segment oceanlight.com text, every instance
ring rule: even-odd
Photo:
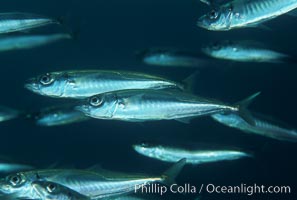
[[[206,193],[229,194],[246,194],[250,196],[256,194],[290,194],[291,192],[291,187],[289,186],[269,186],[254,184],[252,185],[242,184],[238,186],[221,186],[212,184],[208,184],[206,185],[205,186],[205,190],[203,190],[204,186],[205,185],[201,185],[201,190],[208,192]]]

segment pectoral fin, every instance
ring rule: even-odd
[[[175,119],[176,121],[187,124],[190,124],[191,120],[193,120],[193,117],[188,117],[190,118],[183,118]]]

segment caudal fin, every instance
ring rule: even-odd
[[[186,158],[184,158],[180,160],[176,163],[163,173],[162,177],[164,181],[162,182],[167,185],[171,185],[175,183],[175,180],[176,178],[179,174],[185,165],[186,163]]]
[[[198,74],[199,76],[199,71],[195,71],[195,72],[182,81],[184,88],[183,86],[184,91],[188,92],[189,93],[193,93],[195,91],[195,87],[197,80]]]
[[[258,95],[260,95],[261,92],[258,92],[248,97],[241,101],[236,103],[237,107],[238,106],[242,109],[246,109],[254,100]]]
[[[261,92],[258,92],[254,94],[241,101],[236,103],[235,106],[236,107],[238,108],[238,114],[247,122],[252,125],[256,124],[255,123],[255,122],[252,116],[247,108],[248,108],[248,107]]]

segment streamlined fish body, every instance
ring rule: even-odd
[[[38,94],[58,98],[74,98],[79,99],[89,97],[94,95],[112,91],[122,90],[129,89],[153,89],[178,88],[182,89],[184,87],[182,85],[172,81],[159,77],[141,73],[120,71],[104,70],[84,70],[80,71],[70,71],[46,73],[46,74],[28,80],[25,86],[28,89]]]
[[[35,14],[18,12],[13,12],[11,13],[0,13],[0,34],[7,33],[22,31],[24,31],[43,26],[51,24],[60,24],[58,20],[53,19]]]
[[[209,13],[201,17],[198,21],[197,25],[201,27],[209,30],[220,31],[227,31],[233,29],[248,27],[254,27],[264,22],[272,19],[289,12],[293,10],[297,7],[297,0],[234,0],[229,2],[214,9]]]

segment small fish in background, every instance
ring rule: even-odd
[[[0,106],[0,122],[1,122],[17,118],[18,116],[19,118],[20,112],[14,109],[8,108],[9,107]]]
[[[265,48],[265,45],[258,42],[252,41],[221,41],[214,43],[210,44],[202,49],[202,52],[209,56],[214,58],[233,61],[242,62],[259,62],[274,63],[278,63],[289,62],[290,58],[288,55],[272,50]]]
[[[212,118],[216,121],[221,123],[229,127],[232,127],[240,130],[244,132],[249,133],[261,135],[265,137],[272,138],[278,140],[290,142],[297,142],[297,130],[292,129],[288,129],[278,125],[283,123],[279,122],[275,121],[277,120],[272,120],[271,117],[260,114],[252,113],[253,121],[256,123],[252,124],[247,123],[244,119],[235,113],[232,113],[228,114],[216,114],[212,115]]]
[[[222,5],[230,1],[228,0],[198,0],[201,2],[209,6],[213,6],[211,7]]]
[[[34,181],[32,184],[32,186],[35,192],[38,194],[39,198],[46,200],[91,200],[91,198],[87,196],[81,194],[65,186],[54,182],[46,181]]]
[[[52,43],[62,40],[67,39],[72,39],[72,38],[71,34],[65,33],[57,33],[59,34],[39,35],[22,35],[8,36],[4,36],[0,37],[0,52],[10,51],[26,49],[30,49]]]
[[[0,174],[4,174],[20,171],[25,171],[34,169],[34,167],[29,165],[23,164],[12,162],[10,162],[3,160],[0,158]]]
[[[146,74],[142,73],[120,71],[106,70],[84,70],[80,71],[70,71],[54,72],[48,73],[29,79],[25,85],[25,88],[35,93],[46,96],[58,98],[71,98],[80,99],[107,92],[120,90],[131,89],[155,89],[176,88],[183,89],[183,85],[170,80],[165,79],[161,77]]]
[[[135,175],[120,173],[107,172],[106,170],[101,172],[98,170],[53,169],[35,170],[12,174],[0,179],[0,191],[1,197],[19,199],[38,199],[39,195],[33,188],[32,183],[39,181],[50,181],[64,186],[76,192],[94,199],[113,197],[129,194],[134,192],[138,188],[134,188],[139,185],[146,185],[154,183],[171,184],[181,171],[186,163],[186,159],[182,159],[176,163],[160,176]]]
[[[59,20],[54,19],[47,17],[35,14],[18,12],[9,12],[7,13],[0,13],[0,34],[16,32],[25,31],[35,28],[41,27],[44,26],[51,24],[60,24]]]
[[[196,165],[206,163],[224,161],[231,160],[235,160],[247,157],[252,157],[252,155],[246,152],[238,150],[232,149],[204,149],[190,150],[182,148],[172,147],[153,144],[143,143],[139,144],[133,145],[134,150],[140,154],[151,158],[166,162],[175,162],[182,158],[186,158],[187,164],[191,164]]]
[[[60,126],[75,123],[82,122],[87,120],[91,118],[86,116],[81,112],[74,109],[74,106],[70,105],[65,105],[63,106],[59,106],[46,108],[36,113],[29,114],[29,118],[31,118],[35,120],[37,125],[42,126]]]
[[[191,52],[181,51],[171,49],[167,49],[163,48],[165,49],[148,49],[137,53],[137,57],[139,57],[143,63],[147,64],[148,65],[158,66],[169,67],[187,67],[191,68],[204,67],[210,64],[210,63],[207,59],[202,57],[201,55],[192,53]]]
[[[83,112],[88,116],[99,119],[118,120],[133,122],[139,122],[159,120],[175,120],[186,123],[189,123],[191,119],[195,117],[212,115],[212,114],[225,112],[230,113],[236,112],[249,121],[248,112],[245,112],[246,108],[254,99],[259,93],[257,93],[234,105],[229,105],[216,100],[213,100],[197,96],[192,94],[179,91],[163,90],[124,90],[120,91],[117,91],[94,96],[82,101],[76,107],[76,109]],[[254,123],[251,120],[250,123]]]
[[[198,20],[197,25],[208,30],[217,31],[227,31],[233,29],[243,28],[248,27],[259,27],[262,23],[287,13],[297,8],[297,0],[237,0],[234,0],[218,6],[214,5],[212,10],[208,14],[204,15]]]

